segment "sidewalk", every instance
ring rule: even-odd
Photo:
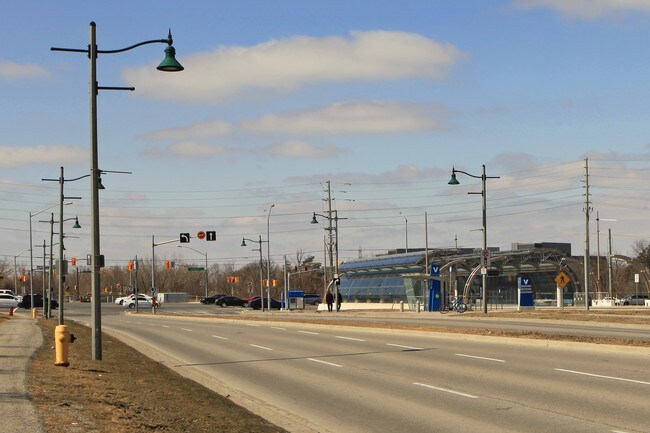
[[[27,374],[31,356],[42,345],[42,334],[40,329],[36,324],[36,320],[32,319],[30,310],[18,310],[14,316],[0,325],[0,406],[2,410],[0,417],[0,432],[25,433],[44,433],[45,431],[42,421],[30,399],[27,387]]]

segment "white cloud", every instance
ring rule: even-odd
[[[186,70],[177,74],[160,74],[148,66],[124,70],[124,80],[137,86],[139,94],[144,94],[154,98],[214,102],[245,93],[253,94],[262,90],[287,91],[307,85],[331,82],[366,81],[412,78],[438,79],[444,76],[450,68],[464,56],[454,45],[440,43],[413,33],[380,31],[351,32],[350,38],[335,36],[319,38],[300,36],[271,41],[249,47],[233,46],[220,48],[215,51],[184,56],[180,52],[178,58]]]
[[[226,136],[231,133],[231,127],[228,122],[216,120],[200,122],[188,126],[175,128],[169,128],[145,134],[145,137],[156,140],[179,140],[202,139]]]
[[[140,153],[143,156],[153,158],[176,157],[204,157],[219,154],[227,153],[230,150],[223,146],[197,143],[190,141],[181,141],[165,146],[149,146],[143,149]]]
[[[62,146],[46,146],[20,147],[0,146],[0,167],[10,168],[38,164],[66,164],[79,162],[87,160],[87,150],[77,147],[60,145]]]
[[[38,65],[30,64],[19,64],[8,61],[0,61],[0,77],[12,79],[22,79],[43,77],[49,75],[49,72],[44,68]]]
[[[171,144],[168,148],[173,155],[182,156],[207,156],[227,152],[224,147],[216,145],[200,144],[187,141]]]
[[[528,9],[546,7],[557,11],[568,16],[573,16],[586,19],[593,19],[607,15],[636,12],[650,13],[650,1],[646,0],[514,0],[513,3],[517,8]]]
[[[255,132],[278,132],[298,134],[341,134],[364,133],[393,133],[439,129],[439,122],[433,117],[433,113],[419,105],[394,102],[349,102],[335,104],[310,110],[300,111],[277,115],[273,114],[264,116],[258,120],[242,121],[242,127]]]
[[[340,155],[346,151],[333,145],[327,145],[322,147],[316,146],[306,142],[298,140],[291,140],[286,142],[271,145],[266,148],[266,152],[272,155],[299,158],[328,158]]]

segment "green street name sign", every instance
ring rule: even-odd
[[[206,269],[203,267],[187,267],[188,271],[203,271]]]

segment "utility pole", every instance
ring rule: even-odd
[[[585,158],[585,170],[586,174],[585,179],[585,195],[586,199],[584,211],[585,213],[585,241],[584,264],[584,287],[585,307],[588,312],[589,309],[589,270],[590,254],[589,231],[589,226],[590,214],[592,210],[590,206],[589,185],[589,173],[588,158]]]

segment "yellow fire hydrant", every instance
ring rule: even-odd
[[[34,308],[32,310],[32,317],[34,320],[37,316],[37,310],[38,309]]]
[[[74,342],[76,338],[74,335],[69,333],[68,327],[65,325],[58,325],[55,329],[55,345],[56,359],[55,366],[62,366],[66,367],[69,366],[68,356],[69,348],[69,344]]]

